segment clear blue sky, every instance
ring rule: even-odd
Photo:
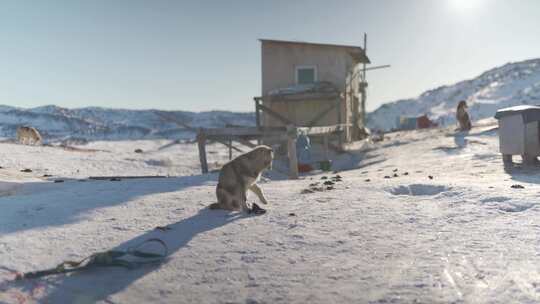
[[[456,0],[288,1],[272,0],[220,1],[100,0],[30,1],[0,1],[0,103],[24,107],[54,104],[67,107],[100,106],[123,108],[156,108],[200,111],[214,109],[253,111],[252,97],[260,94],[260,46],[257,38],[267,38],[362,45],[363,32],[369,34],[368,53],[374,65],[391,64],[393,68],[371,72],[368,76],[369,86],[368,109],[372,110],[381,104],[401,98],[414,97],[425,90],[476,76],[485,70],[512,61],[540,57],[540,0]]]

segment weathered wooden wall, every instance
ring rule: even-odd
[[[351,125],[355,117],[354,110],[359,108],[353,103],[358,100],[358,75],[354,75],[354,68],[356,63],[345,47],[327,46],[304,44],[284,43],[269,41],[262,41],[262,96],[266,96],[272,90],[290,86],[295,84],[295,66],[313,65],[317,67],[318,81],[328,81],[335,85],[344,96],[344,100],[341,104],[339,120],[337,109],[331,111],[314,125],[318,126],[330,125],[343,123]],[[299,126],[303,126],[330,104],[334,100],[304,100],[306,101],[282,102],[263,102],[264,105],[295,123]],[[282,126],[282,122],[264,113],[261,118],[261,124],[265,126]],[[351,126],[344,131],[343,138],[346,142],[351,140]]]

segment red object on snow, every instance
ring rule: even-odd
[[[300,173],[304,173],[309,172],[313,170],[313,167],[309,164],[298,164],[298,170]]]
[[[432,122],[427,116],[428,115],[424,115],[417,118],[417,128],[421,129],[426,128],[436,127],[437,125],[437,124]]]

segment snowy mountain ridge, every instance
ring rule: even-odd
[[[166,138],[177,139],[190,139],[194,137],[193,132],[164,118],[162,114],[193,127],[222,127],[228,124],[252,126],[256,123],[254,113],[237,113],[225,111],[217,111],[199,112],[114,109],[95,107],[69,109],[53,105],[49,105],[32,108],[24,108],[0,105],[0,137],[13,138],[17,127],[21,125],[35,126],[42,134],[46,140],[60,140],[72,138],[88,140],[116,140]],[[376,110],[368,114],[368,127],[377,130],[391,130],[397,128],[397,121],[400,116],[417,116],[426,114],[433,120],[444,126],[455,123],[455,108],[459,100],[465,99],[469,106],[469,113],[473,121],[493,116],[497,109],[520,104],[540,104],[540,59],[532,59],[503,65],[485,72],[473,79],[462,81],[453,85],[443,86],[427,91],[416,98],[400,100],[382,105]]]
[[[460,100],[466,100],[469,107],[469,113],[473,121],[493,116],[498,109],[511,106],[525,104],[540,104],[540,59],[533,59],[513,63],[509,63],[485,72],[475,78],[459,82],[453,85],[443,86],[427,91],[416,98],[400,100],[382,105],[376,110],[368,114],[368,128],[387,131],[397,128],[397,122],[400,116],[417,116],[426,114],[433,120],[444,126],[455,123],[455,112],[457,104]]]
[[[227,124],[244,125],[255,125],[255,118],[253,113],[238,113],[223,111],[193,112],[177,111],[139,110],[114,109],[95,107],[90,107],[70,109],[53,105],[49,105],[32,108],[23,108],[0,105],[0,137],[14,138],[17,126],[26,125],[36,127],[47,141],[61,140],[65,139],[102,140],[146,139],[157,138],[190,139],[194,137],[194,133],[182,126],[178,126],[170,118],[195,128],[204,127],[222,127]]]

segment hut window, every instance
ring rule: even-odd
[[[299,84],[306,84],[313,83],[317,81],[317,71],[316,66],[296,66],[295,69],[296,79],[296,83]]]

